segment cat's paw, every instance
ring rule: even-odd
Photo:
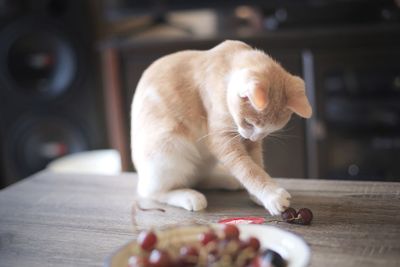
[[[182,196],[182,204],[183,208],[184,208],[191,211],[196,211],[204,209],[207,207],[207,201],[204,195],[198,192],[188,192]]]
[[[267,185],[257,196],[258,199],[262,204],[270,213],[272,215],[278,215],[282,213],[286,208],[290,206],[290,200],[289,200],[291,197],[289,193],[283,188],[279,187],[275,185]]]
[[[159,192],[150,197],[151,198],[160,202],[164,203],[191,211],[198,211],[207,208],[207,200],[205,196],[201,193],[195,190],[188,188],[183,189],[179,189],[168,191],[163,193]]]

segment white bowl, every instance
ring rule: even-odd
[[[240,238],[245,239],[251,236],[257,237],[260,241],[262,249],[269,248],[279,253],[288,263],[288,267],[303,267],[308,266],[310,259],[310,249],[303,239],[296,235],[287,231],[272,226],[249,224],[245,224],[241,225],[237,225],[240,230]],[[155,230],[158,237],[159,247],[166,247],[170,244],[181,244],[189,242],[192,242],[197,239],[198,235],[211,227],[215,229],[221,228],[223,225],[194,225],[190,226],[175,227],[162,230]],[[131,241],[120,248],[109,257],[108,257],[104,266],[111,267],[126,267],[130,256],[132,256],[132,252],[137,245],[136,241]]]

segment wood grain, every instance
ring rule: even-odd
[[[117,248],[136,236],[139,230],[150,227],[164,227],[176,224],[203,223],[213,223],[222,218],[237,216],[265,216],[272,219],[265,211],[248,200],[246,192],[210,191],[206,193],[209,203],[207,210],[200,212],[191,212],[146,201],[136,199],[135,194],[136,174],[125,174],[117,176],[107,176],[64,174],[55,174],[48,172],[43,172],[0,191],[0,266],[101,266],[105,258]],[[309,207],[314,213],[313,225],[308,226],[292,225],[284,223],[268,223],[302,236],[312,249],[311,266],[400,266],[400,183],[327,181],[323,180],[278,179],[278,181],[291,192],[293,208]],[[165,210],[140,211],[137,206],[144,208],[160,208]]]

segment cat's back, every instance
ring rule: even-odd
[[[173,53],[162,57],[153,62],[144,72],[141,78],[141,81],[148,82],[155,81],[155,82],[164,80],[172,77],[184,79],[189,77],[192,78],[203,72],[208,66],[218,64],[224,64],[225,59],[231,57],[231,55],[237,52],[251,49],[251,47],[240,41],[227,40],[208,50],[186,50]]]
[[[187,50],[167,55],[153,62],[144,72],[137,86],[132,104],[131,123],[132,152],[134,147],[146,149],[159,145],[158,141],[163,143],[165,138],[170,138],[174,136],[185,136],[186,140],[190,140],[194,143],[199,138],[207,133],[207,127],[208,111],[215,101],[219,99],[218,94],[223,95],[223,86],[218,86],[223,83],[233,54],[249,48],[245,43],[234,41],[226,41],[209,50]],[[222,110],[224,105],[217,101],[213,107],[220,106]]]
[[[138,90],[143,83],[160,83],[173,82],[180,78],[186,78],[194,72],[193,68],[205,55],[205,51],[186,50],[164,56],[158,59],[151,64],[144,72],[138,85]]]
[[[201,60],[205,56],[203,51],[186,50],[163,56],[155,61],[144,71],[135,91],[133,106],[134,110],[138,110],[142,105],[142,103],[146,103],[145,108],[150,109],[154,105],[159,105],[159,108],[163,109],[174,104],[182,103],[185,97],[187,101],[194,101],[191,96],[195,88],[193,88],[194,83],[193,78],[196,71],[194,66],[198,65]]]
[[[159,126],[162,121],[169,124],[177,118],[193,119],[203,116],[204,110],[199,96],[195,74],[198,73],[200,64],[206,56],[206,51],[186,50],[164,56],[153,62],[144,72],[140,80],[136,89],[132,105],[132,124],[135,124],[142,120],[152,121],[156,119]]]

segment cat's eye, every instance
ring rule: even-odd
[[[243,125],[247,128],[252,128],[253,126],[253,124],[247,120],[245,118],[243,121]]]

